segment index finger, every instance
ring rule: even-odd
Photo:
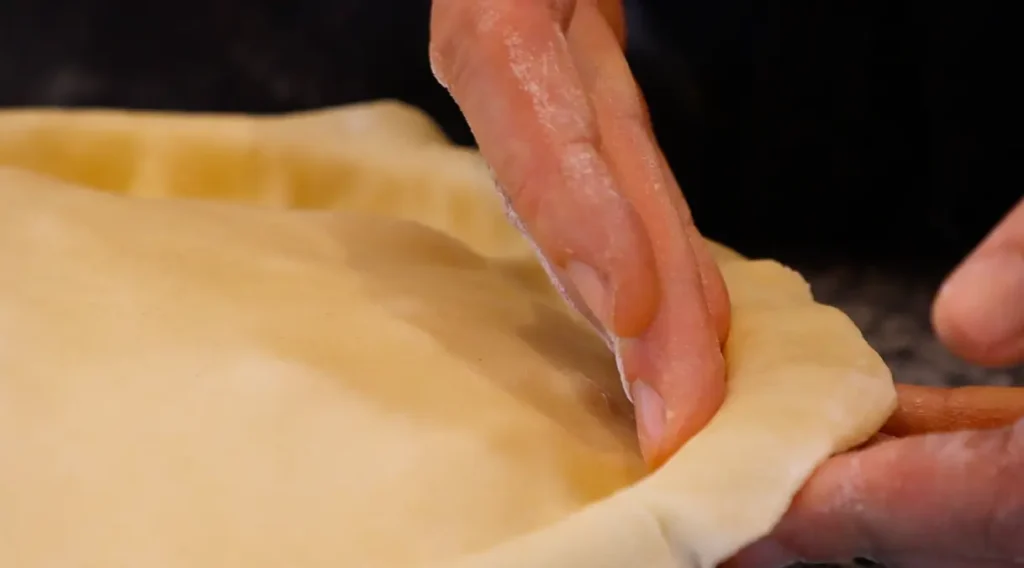
[[[435,0],[432,21],[431,57],[436,73],[460,105],[508,200],[511,216],[536,243],[555,283],[567,282],[562,291],[571,301],[583,299],[615,348],[630,392],[638,381],[653,388],[664,401],[664,446],[647,444],[644,455],[657,462],[705,424],[724,398],[724,370],[719,341],[727,327],[728,313],[722,316],[725,293],[716,269],[704,276],[687,227],[665,179],[662,159],[650,135],[640,100],[612,31],[595,16],[594,2],[501,0]],[[713,292],[716,317],[711,316],[704,281]]]
[[[481,151],[492,167],[513,214],[556,271],[564,272],[570,263],[583,263],[611,287],[613,297],[603,306],[590,306],[610,333],[630,337],[644,330],[653,318],[658,299],[651,246],[638,216],[630,203],[617,193],[608,167],[598,150],[596,121],[572,61],[563,32],[571,20],[574,2],[522,1],[436,0],[432,6],[431,55],[436,75],[450,91],[467,118]],[[601,225],[601,231],[588,230]]]
[[[975,386],[946,388],[899,384],[897,388],[898,396],[898,407],[882,429],[883,433],[900,437],[925,433],[962,430],[999,428],[1012,424],[1024,417],[1024,388],[1016,387]]]

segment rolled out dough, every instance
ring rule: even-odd
[[[471,151],[450,147],[428,118],[402,105],[380,103],[277,118],[43,111],[0,112],[0,204],[0,567],[284,568],[458,566],[655,568],[712,566],[770,530],[817,463],[873,435],[893,409],[895,395],[888,369],[841,312],[814,302],[801,276],[771,261],[749,261],[723,247],[715,247],[735,307],[727,357],[729,383],[727,401],[711,423],[659,470],[646,476],[636,445],[631,413],[605,345],[555,294],[526,242],[507,224],[482,161]]]

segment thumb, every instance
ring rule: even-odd
[[[1006,366],[1024,362],[1024,198],[1012,211],[948,278],[939,291],[933,310],[932,318],[937,334],[950,349],[963,358],[982,365]]]
[[[909,567],[930,566],[939,559],[951,565],[989,566],[982,561],[1010,561],[1024,557],[1024,486],[1020,482],[1024,458],[1024,419],[1011,427],[995,430],[965,431],[889,440],[855,452],[840,455],[823,464],[794,499],[786,516],[770,536],[747,548],[728,563],[729,568],[759,568],[782,565],[796,560],[823,561],[845,561],[858,556]]]

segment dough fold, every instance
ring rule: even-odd
[[[528,243],[507,223],[486,167],[474,152],[452,146],[424,114],[396,103],[382,102],[278,117],[35,110],[0,111],[0,566],[325,568],[330,567],[711,567],[771,530],[805,480],[825,458],[869,439],[895,407],[895,392],[888,369],[845,315],[816,301],[798,273],[769,260],[751,260],[714,244],[733,304],[732,330],[726,349],[729,394],[710,424],[656,472],[647,475],[637,450],[631,410],[603,342],[552,290]]]

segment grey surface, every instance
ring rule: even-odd
[[[877,268],[844,265],[831,267],[801,267],[819,301],[834,305],[848,314],[863,331],[867,339],[889,364],[897,382],[938,386],[995,385],[1024,385],[1024,366],[1008,369],[986,369],[969,364],[957,358],[942,345],[931,330],[929,316],[932,300],[942,278],[939,274],[905,273]]]

